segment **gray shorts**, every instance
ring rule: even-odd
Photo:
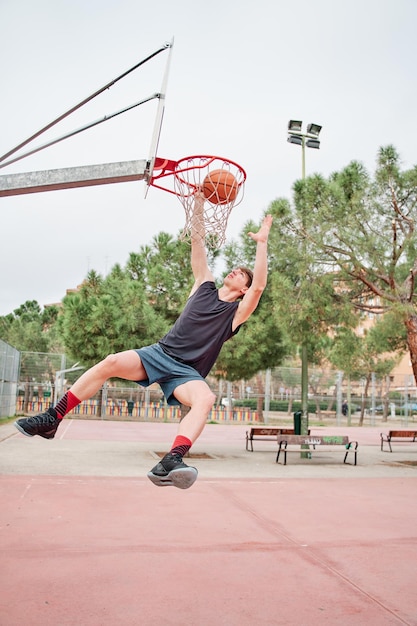
[[[138,354],[146,371],[147,379],[140,381],[135,381],[140,385],[146,387],[154,383],[159,384],[169,405],[179,405],[180,403],[173,395],[176,387],[191,380],[206,380],[192,367],[176,360],[165,353],[159,344],[154,344],[149,346],[135,350]]]

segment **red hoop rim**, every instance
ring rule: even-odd
[[[162,170],[156,175],[152,175],[148,182],[148,185],[158,188],[178,196],[178,192],[174,188],[172,189],[167,186],[162,185],[156,182],[169,177],[175,177],[180,180],[180,175],[191,170],[201,170],[206,168],[216,161],[219,161],[225,164],[234,166],[241,176],[239,184],[240,189],[246,180],[246,171],[236,162],[223,157],[211,155],[191,155],[193,156],[184,157],[177,161],[157,157],[154,164],[153,171],[158,170]],[[190,183],[194,189],[190,195],[193,195],[198,188]],[[182,166],[183,162],[192,163],[186,167]]]

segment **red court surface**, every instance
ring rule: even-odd
[[[294,460],[286,467],[275,463],[276,445],[266,442],[252,453],[245,452],[244,427],[208,425],[196,449],[209,454],[211,459],[189,459],[201,472],[192,489],[156,488],[145,476],[154,463],[155,451],[166,447],[175,431],[175,425],[101,422],[67,420],[57,440],[30,439],[0,427],[1,569],[0,626],[87,626],[226,625],[230,626],[275,625],[297,626],[327,624],[332,626],[417,624],[417,471],[414,465],[401,465],[403,459],[417,460],[417,444],[390,453],[380,453],[377,429],[360,430],[359,467],[343,466],[338,457],[311,464]]]

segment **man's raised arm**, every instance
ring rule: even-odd
[[[267,284],[268,263],[267,254],[267,247],[269,234],[273,219],[271,215],[266,215],[258,232],[256,233],[249,232],[248,234],[257,244],[252,284],[246,292],[239,305],[233,324],[234,328],[245,322],[257,307],[262,294]]]
[[[204,197],[201,191],[196,191],[194,198],[194,202],[193,213],[191,219],[191,264],[195,282],[190,294],[191,296],[201,283],[208,280],[213,281],[213,276],[208,266],[205,244],[204,204]]]

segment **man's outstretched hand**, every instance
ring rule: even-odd
[[[267,242],[269,234],[270,229],[273,221],[272,215],[268,214],[264,219],[260,228],[258,232],[254,233],[250,231],[248,234],[252,239],[258,243],[261,242]]]

